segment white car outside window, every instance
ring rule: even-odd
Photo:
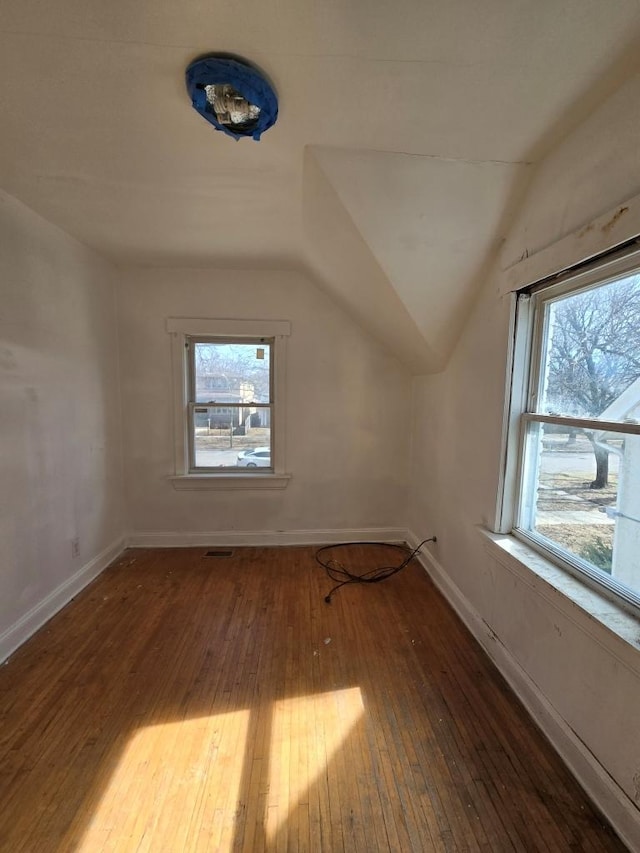
[[[241,451],[238,455],[236,465],[240,467],[271,467],[271,457],[270,448],[266,447],[259,447],[251,450]]]

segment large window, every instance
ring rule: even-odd
[[[281,488],[286,486],[284,410],[285,370],[284,347],[291,328],[288,321],[273,321],[170,318],[166,328],[172,336],[175,425],[175,472],[172,478],[176,488],[217,488],[252,487]]]
[[[526,336],[528,368],[520,422],[520,467],[515,531],[560,563],[605,586],[632,604],[640,605],[640,260],[636,254],[520,295],[518,304],[520,341]]]

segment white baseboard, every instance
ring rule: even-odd
[[[6,661],[12,653],[40,628],[110,564],[125,548],[124,538],[119,538],[83,566],[78,571],[59,586],[0,635],[0,663]]]
[[[495,664],[538,726],[548,739],[588,795],[601,811],[630,850],[640,850],[640,825],[637,808],[547,699],[526,672],[472,606],[432,554],[423,551],[416,557],[440,591]],[[408,530],[406,540],[410,547],[416,547],[421,540]]]
[[[336,529],[249,531],[173,532],[153,532],[137,531],[130,533],[127,542],[128,547],[166,547],[255,546],[315,545],[356,541],[395,542],[403,542],[406,538],[406,528],[369,528],[347,529]]]

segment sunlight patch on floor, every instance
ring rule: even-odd
[[[302,818],[309,814],[309,798],[318,795],[314,787],[321,777],[326,775],[328,766],[365,712],[360,688],[350,688],[325,693],[291,698],[274,703],[271,741],[269,787],[267,802],[266,833],[268,841],[273,842],[287,824],[295,823],[298,815]]]
[[[242,775],[250,711],[242,710],[223,714],[155,725],[140,730],[129,741],[102,797],[96,805],[79,849],[80,853],[94,853],[98,850],[137,851],[173,850],[230,850],[235,830],[234,824]]]
[[[254,708],[149,726],[135,732],[126,743],[123,735],[122,754],[106,785],[94,803],[86,802],[83,816],[92,815],[79,843],[80,825],[70,827],[66,839],[78,853],[95,853],[99,851],[218,851],[226,853],[240,844],[245,850],[260,849],[293,837],[308,838],[309,814],[317,804],[321,786],[331,785],[332,762],[350,760],[338,754],[364,712],[360,688],[353,688],[262,703]]]

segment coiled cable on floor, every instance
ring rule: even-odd
[[[422,541],[414,549],[410,549],[406,544],[366,541],[358,541],[326,545],[317,550],[315,556],[316,561],[324,568],[329,578],[338,582],[325,597],[325,602],[329,605],[334,594],[342,587],[346,585],[360,583],[365,584],[376,583],[386,580],[404,569],[419,552],[427,542],[436,542],[437,538],[433,536]],[[400,564],[389,566],[380,566],[358,575],[332,557],[328,559],[324,556],[328,551],[339,548],[343,549],[352,546],[388,547],[396,549],[406,555]]]

